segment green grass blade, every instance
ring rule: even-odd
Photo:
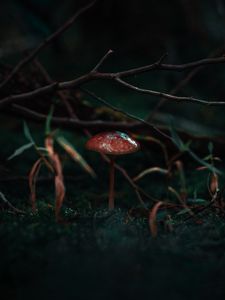
[[[92,168],[90,166],[85,160],[74,147],[74,146],[70,144],[71,143],[64,138],[65,137],[60,136],[56,138],[56,140],[61,147],[70,155],[72,159],[76,161],[82,168],[94,178],[96,178],[96,174]]]
[[[6,159],[9,160],[10,160],[20,155],[25,151],[29,149],[34,146],[33,142],[26,144],[22,146],[15,150],[13,154]]]
[[[24,120],[23,127],[23,131],[25,136],[31,143],[35,144],[34,140],[32,136],[28,126],[26,122]]]

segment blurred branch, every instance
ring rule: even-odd
[[[6,86],[11,79],[25,66],[35,58],[40,52],[44,48],[51,43],[67,30],[67,29],[71,27],[80,15],[81,15],[85,12],[95,4],[97,0],[95,0],[80,9],[68,20],[61,26],[52,34],[47,38],[40,43],[38,47],[33,50],[30,54],[19,62],[14,68],[8,76],[0,85],[0,89],[1,89]]]
[[[159,61],[151,65],[120,72],[110,73],[111,72],[106,73],[95,71],[102,63],[108,56],[111,52],[109,51],[100,61],[93,70],[75,79],[70,81],[60,82],[54,82],[42,87],[36,89],[32,91],[19,94],[15,95],[11,95],[4,98],[0,100],[0,109],[12,103],[17,103],[24,100],[28,100],[35,97],[52,92],[60,90],[79,88],[83,85],[89,82],[96,80],[108,80],[116,82],[119,84],[137,92],[144,94],[147,94],[158,97],[163,97],[170,100],[180,102],[189,102],[203,105],[214,106],[225,105],[225,101],[209,101],[195,98],[191,97],[185,97],[177,96],[170,94],[147,89],[143,89],[135,86],[122,80],[122,78],[131,76],[146,72],[147,71],[156,69],[165,70],[177,71],[181,71],[192,68],[196,68],[200,66],[210,64],[225,63],[225,57],[205,59],[185,64],[179,65],[171,65],[163,64]]]
[[[139,122],[123,122],[103,121],[99,120],[93,121],[85,121],[79,120],[72,118],[53,117],[51,120],[52,124],[64,126],[70,128],[83,129],[81,128],[96,129],[130,129],[137,129],[143,127],[143,125]],[[19,105],[13,103],[12,107],[13,111],[22,116],[25,117],[38,121],[44,121],[47,119],[47,115],[40,113]]]
[[[206,65],[202,65],[190,71],[184,79],[182,79],[174,88],[173,87],[169,93],[173,95],[177,94],[180,90],[186,86],[199,72],[203,70]],[[169,100],[165,98],[162,98],[157,104],[153,110],[151,111],[149,115],[146,119],[147,121],[152,122],[159,109]],[[214,58],[223,55],[223,54],[225,51],[225,45],[222,45],[222,46],[218,48],[210,54],[208,58]]]

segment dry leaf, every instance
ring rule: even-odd
[[[207,170],[208,168],[204,166],[200,166],[195,169],[198,171]]]
[[[33,212],[37,211],[36,210],[36,183],[39,172],[41,167],[42,159],[43,158],[41,158],[37,160],[32,167],[28,177],[29,182],[30,194],[30,198]]]
[[[212,194],[215,194],[217,191],[219,187],[218,179],[218,175],[216,173],[212,173],[210,180],[210,190]]]
[[[50,158],[51,160],[54,154],[54,149],[53,145],[54,143],[53,139],[51,135],[48,135],[45,139],[45,147],[47,150],[48,154]]]
[[[65,195],[65,188],[62,170],[62,166],[58,155],[56,154],[54,154],[54,162],[56,170],[55,181],[55,212],[56,220],[59,221],[60,219],[60,212],[63,202]]]
[[[62,166],[61,162],[58,155],[54,151],[54,143],[52,135],[48,135],[45,140],[45,146],[48,152],[49,156],[50,159],[55,171],[55,212],[56,220],[59,221],[60,219],[60,212],[63,202],[65,195],[65,188],[63,175]]]
[[[164,202],[160,201],[156,203],[152,209],[149,214],[149,222],[150,230],[153,238],[154,236],[154,239],[157,235],[158,230],[157,229],[157,224],[156,220],[158,209],[164,204],[162,203]]]

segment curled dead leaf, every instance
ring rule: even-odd
[[[54,162],[56,170],[55,181],[55,212],[56,220],[59,221],[60,219],[60,212],[65,196],[65,188],[63,176],[62,167],[59,157],[57,154],[54,154]]]
[[[39,158],[34,164],[32,167],[30,172],[28,176],[28,179],[30,191],[30,198],[32,207],[32,211],[35,212],[36,210],[36,183],[37,179],[41,166],[42,162],[42,158]]]
[[[210,190],[212,194],[215,194],[217,191],[219,187],[218,176],[216,173],[212,173],[211,175],[210,182]]]
[[[60,212],[65,196],[65,188],[63,174],[62,165],[59,157],[57,153],[54,152],[54,141],[52,136],[48,135],[45,140],[45,146],[48,152],[50,160],[54,168],[55,172],[55,212],[56,220],[59,221],[60,219]]]
[[[161,205],[162,207],[163,203],[164,202],[160,201],[156,203],[151,210],[149,214],[149,223],[150,231],[152,235],[153,238],[154,236],[154,239],[157,235],[158,231],[156,217],[157,219],[157,213]]]

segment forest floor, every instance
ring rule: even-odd
[[[43,180],[37,183],[37,197],[38,213],[32,213],[29,201],[29,192],[27,180],[24,180],[35,160],[36,154],[30,150],[26,153],[9,161],[1,177],[0,190],[11,203],[18,208],[25,211],[25,214],[15,214],[5,207],[0,212],[0,283],[2,300],[19,299],[114,299],[118,298],[131,299],[144,297],[151,299],[224,299],[225,293],[224,281],[225,275],[225,218],[210,206],[190,218],[189,213],[183,209],[169,209],[159,210],[157,219],[158,235],[153,237],[150,231],[147,212],[140,204],[134,191],[120,173],[116,171],[116,209],[111,212],[107,210],[108,184],[108,166],[101,159],[97,153],[87,153],[82,149],[86,139],[79,137],[73,141],[99,176],[95,181],[76,164],[67,158],[65,159],[64,170],[66,189],[66,197],[62,211],[63,223],[56,223],[54,217],[54,185],[45,172],[41,173]],[[207,187],[208,172],[196,170],[196,162],[184,161],[187,192],[190,199],[199,199],[207,204],[211,200]],[[150,153],[146,151],[118,159],[132,177],[148,167],[163,164],[158,151]],[[177,198],[167,192],[168,183],[162,175],[150,174],[138,182],[145,191],[156,199],[168,200],[177,205]],[[5,134],[1,131],[2,142],[5,146],[1,151],[1,161],[5,160],[23,141],[16,128]],[[179,174],[175,174],[169,184],[179,190]],[[152,207],[152,203],[145,199],[147,207]],[[5,179],[10,176],[16,177],[10,181]],[[170,215],[170,223],[164,221]]]

